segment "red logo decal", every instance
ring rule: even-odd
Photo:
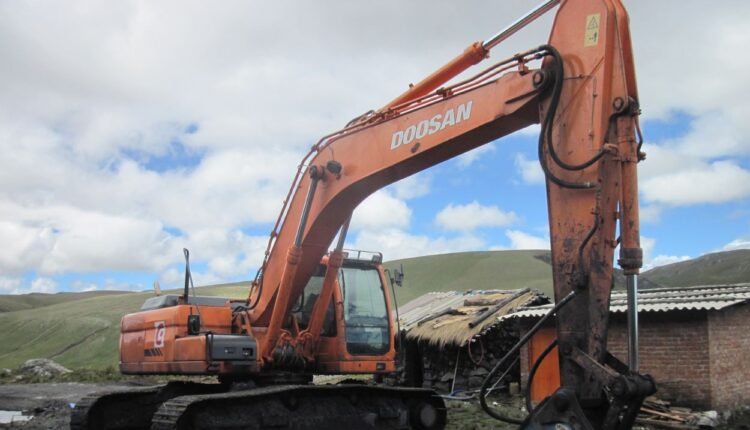
[[[158,321],[154,323],[155,330],[154,347],[159,348],[164,346],[165,337],[166,333],[166,325],[164,321]]]

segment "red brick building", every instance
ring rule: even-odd
[[[750,283],[729,285],[676,288],[650,289],[639,292],[640,358],[641,372],[651,374],[657,381],[658,391],[657,396],[676,405],[705,409],[726,410],[750,404],[750,288]],[[623,362],[627,362],[627,346],[626,305],[624,292],[614,292],[612,296],[608,349]],[[548,305],[515,313],[513,317],[520,318],[523,327],[527,327],[548,310]],[[531,342],[532,356],[536,357],[554,332],[551,328],[545,333],[539,333],[535,342]],[[557,367],[553,361],[558,358],[550,353],[547,375],[540,369],[536,377],[545,379],[541,385],[548,385]],[[531,362],[529,348],[525,347],[521,353],[521,380],[524,385]],[[536,382],[533,390],[538,390]]]

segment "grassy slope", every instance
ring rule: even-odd
[[[122,315],[137,310],[146,298],[152,296],[148,293],[68,294],[43,297],[16,296],[10,300],[0,295],[0,303],[12,303],[16,306],[35,306],[16,311],[0,313],[0,367],[16,367],[28,358],[44,357],[52,358],[66,366],[74,368],[87,366],[101,368],[117,364],[119,324]],[[403,304],[427,292],[456,290],[536,288],[551,296],[551,267],[539,255],[548,255],[547,251],[494,251],[490,252],[472,252],[420,257],[389,262],[385,265],[392,270],[403,264],[406,275],[403,288],[396,288],[399,303]],[[660,267],[647,272],[643,276],[665,286],[683,286],[719,283],[750,282],[750,249],[709,255],[694,260]],[[246,296],[249,287],[245,283],[226,286],[198,288],[198,294],[242,298]]]
[[[84,294],[74,295],[80,300],[69,300],[39,308],[0,313],[0,345],[4,345],[0,352],[0,367],[16,367],[29,358],[44,357],[51,358],[70,368],[87,367],[103,368],[117,364],[119,325],[121,315],[136,311],[147,297],[153,294],[149,293],[128,293],[93,296]],[[493,252],[473,252],[423,257],[390,262],[385,265],[393,269],[403,263],[406,274],[405,285],[397,290],[399,303],[403,303],[429,291],[480,289],[510,289],[528,286],[550,293],[550,265],[534,257],[544,251],[497,251]],[[211,287],[199,288],[198,294],[244,298],[248,291],[248,285],[232,285],[224,287]],[[15,301],[24,301],[21,295]]]
[[[470,252],[419,257],[388,262],[384,265],[392,271],[403,264],[405,274],[404,285],[396,290],[398,300],[401,305],[430,291],[441,291],[483,289],[513,289],[527,287],[535,288],[552,297],[551,268],[549,264],[535,257],[540,254],[548,255],[547,251],[534,251],[504,251]]]
[[[103,295],[64,302],[35,309],[10,312],[0,314],[0,346],[0,367],[15,368],[30,358],[44,357],[53,359],[66,366],[74,368],[86,366],[100,368],[118,364],[119,323],[122,315],[138,310],[146,298],[154,294],[149,293],[125,293],[117,295]],[[249,287],[240,285],[233,286],[197,288],[197,294],[238,298],[245,298]]]
[[[651,280],[666,287],[676,287],[730,283],[750,282],[750,250],[736,250],[709,254],[687,261],[658,267],[643,273]]]
[[[72,293],[65,293],[49,294],[35,293],[19,295],[0,295],[0,312],[9,312],[30,309],[62,303],[70,301],[106,295],[121,295],[126,292],[121,291],[90,291],[92,292]]]

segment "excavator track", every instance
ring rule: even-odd
[[[227,390],[226,386],[218,384],[202,384],[198,383],[174,381],[164,385],[139,388],[114,390],[87,396],[77,403],[72,411],[70,423],[70,430],[146,430],[151,428],[151,422],[154,414],[164,402],[175,397],[189,395],[215,393]]]
[[[431,390],[414,388],[399,388],[359,385],[285,385],[222,393],[194,395],[177,397],[163,403],[153,417],[152,430],[247,429],[319,429],[323,428],[382,429],[416,429],[431,430],[444,428],[446,421],[446,411],[444,401]]]

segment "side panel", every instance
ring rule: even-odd
[[[556,391],[560,385],[559,361],[558,350],[556,346],[547,356],[538,368],[531,386],[529,387],[531,400],[535,402],[539,402]],[[529,352],[528,356],[529,362],[527,368],[530,370],[538,358],[551,342],[555,340],[557,335],[556,330],[552,327],[546,327],[539,330],[532,338],[529,344]]]
[[[228,361],[212,360],[209,364],[207,343],[211,343],[212,335],[217,338],[231,334],[232,311],[229,307],[180,305],[165,308],[140,312],[124,316],[121,323],[120,350],[121,361],[120,366],[122,373],[150,373],[162,374],[169,373],[198,373],[213,374],[239,371],[243,372],[257,371],[257,362],[239,364],[236,360]],[[201,316],[201,333],[194,335],[188,335],[187,321],[190,314]],[[231,350],[236,342],[231,339],[223,338]]]

